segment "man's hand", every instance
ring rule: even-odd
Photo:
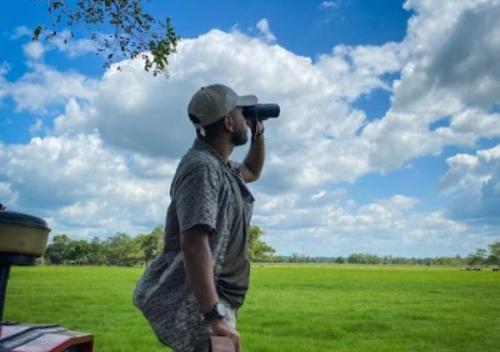
[[[215,336],[226,336],[232,340],[235,346],[236,352],[240,352],[240,334],[233,328],[223,319],[216,319],[210,322],[210,326]]]
[[[252,141],[254,141],[261,136],[264,132],[265,128],[264,127],[263,122],[256,119],[245,119],[246,122],[252,133]]]

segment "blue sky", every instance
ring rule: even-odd
[[[280,254],[345,255],[355,252],[414,256],[465,255],[500,238],[500,118],[499,113],[500,67],[494,58],[499,48],[499,1],[432,2],[423,0],[397,1],[277,1],[231,2],[213,1],[153,2],[147,6],[157,17],[169,16],[182,40],[177,54],[172,58],[168,79],[144,74],[141,62],[122,61],[123,72],[102,69],[103,61],[81,31],[66,47],[56,42],[31,43],[29,33],[38,24],[47,23],[45,3],[27,0],[5,3],[1,22],[0,122],[0,201],[12,209],[47,217],[55,234],[65,232],[76,238],[105,237],[119,231],[134,233],[145,232],[164,221],[170,183],[180,157],[193,141],[193,131],[185,116],[185,105],[198,86],[216,82],[228,84],[241,94],[254,93],[264,102],[279,102],[283,116],[267,125],[268,154],[262,179],[250,186],[257,200],[253,222],[265,229],[265,238]],[[241,147],[232,157],[242,160],[248,147]]]

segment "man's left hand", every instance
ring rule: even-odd
[[[264,133],[265,129],[263,122],[256,119],[246,119],[246,122],[249,128],[251,129],[252,133],[252,141],[254,141],[258,138]]]

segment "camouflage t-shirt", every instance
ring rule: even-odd
[[[161,342],[180,352],[190,352],[194,350],[197,335],[200,329],[206,324],[197,301],[190,287],[185,273],[180,239],[181,233],[195,226],[204,226],[210,233],[209,240],[214,266],[214,274],[216,282],[223,271],[223,265],[231,235],[241,227],[248,228],[252,213],[254,199],[242,179],[238,163],[232,162],[226,163],[209,144],[197,138],[192,147],[181,160],[173,180],[170,192],[171,202],[167,212],[166,225],[166,251],[152,262],[138,282],[133,297],[134,303],[144,314]]]

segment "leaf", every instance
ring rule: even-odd
[[[32,40],[35,41],[37,41],[38,40],[40,35],[43,31],[43,27],[41,26],[37,26],[34,31],[33,34]]]
[[[52,3],[52,7],[53,9],[57,9],[62,7],[64,6],[62,2],[58,1],[56,1]]]
[[[79,0],[71,1],[57,0],[59,1],[49,0],[49,6],[48,11],[52,18],[51,28],[59,29],[59,26],[70,27],[82,24],[90,31],[89,37],[97,44],[97,54],[101,55],[108,62],[104,63],[105,67],[116,56],[138,58],[141,52],[150,51],[153,56],[144,58],[144,69],[151,72],[155,75],[162,72],[167,74],[166,69],[169,64],[168,58],[171,54],[176,52],[176,47],[180,38],[176,34],[169,18],[159,20],[144,10],[142,3],[150,0]],[[115,34],[97,35],[95,26],[98,32],[102,32],[102,26],[113,25]],[[33,35],[33,40],[37,40],[44,29],[39,25]],[[46,39],[52,39],[49,34]],[[73,38],[73,31],[70,36]]]

